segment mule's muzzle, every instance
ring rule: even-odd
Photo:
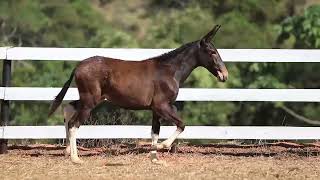
[[[221,70],[223,71],[218,70],[217,73],[217,77],[219,81],[224,82],[228,79],[228,71],[226,70]]]

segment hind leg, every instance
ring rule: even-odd
[[[84,162],[79,158],[77,149],[76,140],[77,132],[80,125],[79,123],[74,121],[70,121],[68,124],[68,130],[70,134],[69,136],[70,148],[70,154],[71,160],[73,163],[80,164]],[[77,115],[76,117],[78,117]]]
[[[76,139],[77,132],[81,124],[89,118],[91,111],[100,100],[101,102],[101,98],[100,94],[96,96],[93,95],[89,93],[81,93],[80,91],[80,103],[76,114],[68,124],[68,126],[70,134],[69,138],[70,142],[70,150],[71,161],[75,163],[82,163],[82,160],[79,158],[77,150]]]
[[[65,128],[66,132],[66,147],[64,152],[65,156],[71,155],[70,154],[70,150],[71,152],[70,147],[70,142],[69,140],[70,134],[68,126],[68,122],[70,121],[69,119],[65,120],[67,119],[64,119]]]
[[[70,155],[71,150],[70,147],[70,139],[69,141],[70,134],[69,130],[68,125],[71,120],[74,115],[75,117],[76,109],[76,104],[80,101],[74,101],[66,105],[63,109],[64,121],[66,133],[66,148],[64,152],[64,153],[66,156]]]
[[[76,138],[78,130],[80,126],[90,115],[91,108],[87,108],[81,107],[79,110],[72,119],[72,120],[68,122],[69,139],[70,145],[70,154],[71,160],[73,163],[80,164],[84,162],[79,158],[77,149]]]

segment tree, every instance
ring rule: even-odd
[[[36,0],[32,1],[14,0],[5,0],[0,2],[0,37],[0,44],[4,46],[20,46],[53,47],[114,47],[125,46],[131,43],[131,47],[136,46],[136,44],[132,37],[128,34],[112,27],[104,18],[102,14],[94,9],[90,1],[82,0],[44,1]],[[43,87],[60,87],[73,69],[76,63],[66,62],[17,61],[13,63],[13,73],[12,86]],[[49,107],[49,103],[31,102],[12,102],[12,124],[26,125],[29,124],[50,124],[61,123],[63,119],[60,115],[54,116],[51,120],[47,122],[47,110]],[[58,69],[60,73],[56,73]]]
[[[294,38],[294,48],[306,48],[311,49],[316,48],[316,49],[320,48],[320,5],[314,5],[309,7],[308,7],[303,14],[303,15],[294,16],[286,18],[281,24],[280,35],[278,39],[278,43],[282,43],[286,40],[292,38]]]
[[[281,24],[280,34],[277,41],[280,45],[285,44],[289,41],[289,42],[293,42],[293,48],[320,49],[320,5],[314,5],[309,7],[308,7],[302,15],[298,15],[286,18]],[[318,71],[320,67],[319,63],[302,63],[297,66],[293,66],[289,67],[284,75],[288,77],[293,76],[289,81],[295,80],[294,87],[299,88],[320,88],[320,82],[319,78]],[[319,119],[320,109],[317,103],[311,103],[295,104],[288,107],[289,105],[282,103],[277,105],[291,115],[297,120],[300,120],[296,123],[302,122],[308,125],[318,125],[317,121],[311,121],[307,117],[314,119]],[[298,114],[306,116],[304,117]],[[298,112],[299,114],[295,113]]]

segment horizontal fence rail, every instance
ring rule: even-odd
[[[269,140],[282,139],[287,140],[306,139],[320,139],[320,127],[281,127],[259,126],[216,126],[218,127],[210,126],[187,126],[184,131],[179,137],[179,139],[264,139]],[[150,134],[151,126],[128,126],[130,125],[120,126],[115,125],[107,126],[108,125],[102,126],[97,125],[93,126],[86,125],[84,126],[80,126],[77,138],[82,139],[95,139],[114,138],[118,139],[125,138],[134,138],[149,139],[151,138]],[[65,138],[65,130],[64,126],[6,126],[4,127],[0,127],[0,139],[60,139]],[[161,139],[168,138],[176,128],[172,126],[162,126],[160,136]]]
[[[178,96],[176,101],[275,101],[298,102],[320,102],[320,89],[218,89],[196,88],[180,88]],[[39,101],[49,101],[53,100],[56,95],[60,92],[61,88],[50,88],[18,87],[2,87],[0,90],[0,98],[6,100],[22,100],[26,101],[30,100]],[[77,88],[70,88],[65,96],[64,100],[78,100],[79,96]]]
[[[61,60],[80,61],[89,57],[96,56],[96,55],[122,59],[129,60],[141,60],[157,56],[172,50],[173,49],[136,49],[106,48],[50,48],[14,47],[10,48],[0,48],[0,55],[3,59],[16,60]],[[230,62],[320,62],[320,50],[308,50],[304,49],[299,50],[295,49],[218,49],[219,53],[224,62]]]
[[[7,50],[9,48],[4,47],[0,47],[0,59],[8,59],[6,58]]]
[[[3,100],[5,99],[5,89],[7,88],[3,87],[0,87],[0,99]]]
[[[8,66],[11,61],[28,60],[80,61],[96,55],[127,60],[142,60],[157,56],[172,50],[173,49],[134,49],[108,48],[104,49],[100,48],[58,48],[0,47],[0,59],[5,59]],[[180,101],[274,101],[297,102],[320,102],[320,89],[216,89],[194,88],[181,88],[177,100]],[[185,130],[179,138],[184,139],[285,139],[289,140],[302,139],[320,139],[320,127],[282,127],[270,126],[266,127],[240,126],[235,127],[221,126],[216,127],[210,126],[187,126]],[[305,63],[320,62],[320,50],[274,49],[219,49],[219,53],[225,62],[294,62]],[[151,126],[106,126],[81,126],[79,132],[78,138],[82,139],[123,138],[150,138]],[[64,126],[0,126],[0,139],[54,139],[65,138],[65,131]],[[9,107],[9,101],[50,101],[57,95],[61,88],[26,87],[0,87],[0,99],[7,103],[5,107]],[[160,138],[167,138],[175,129],[176,127],[166,126],[161,128]],[[64,100],[77,100],[79,96],[76,88],[70,88]]]

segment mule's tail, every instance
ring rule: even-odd
[[[70,76],[68,81],[66,81],[62,89],[59,93],[55,98],[51,104],[50,109],[48,115],[49,118],[56,110],[62,102],[63,99],[73,79],[74,73],[75,73],[75,69],[74,68]]]

